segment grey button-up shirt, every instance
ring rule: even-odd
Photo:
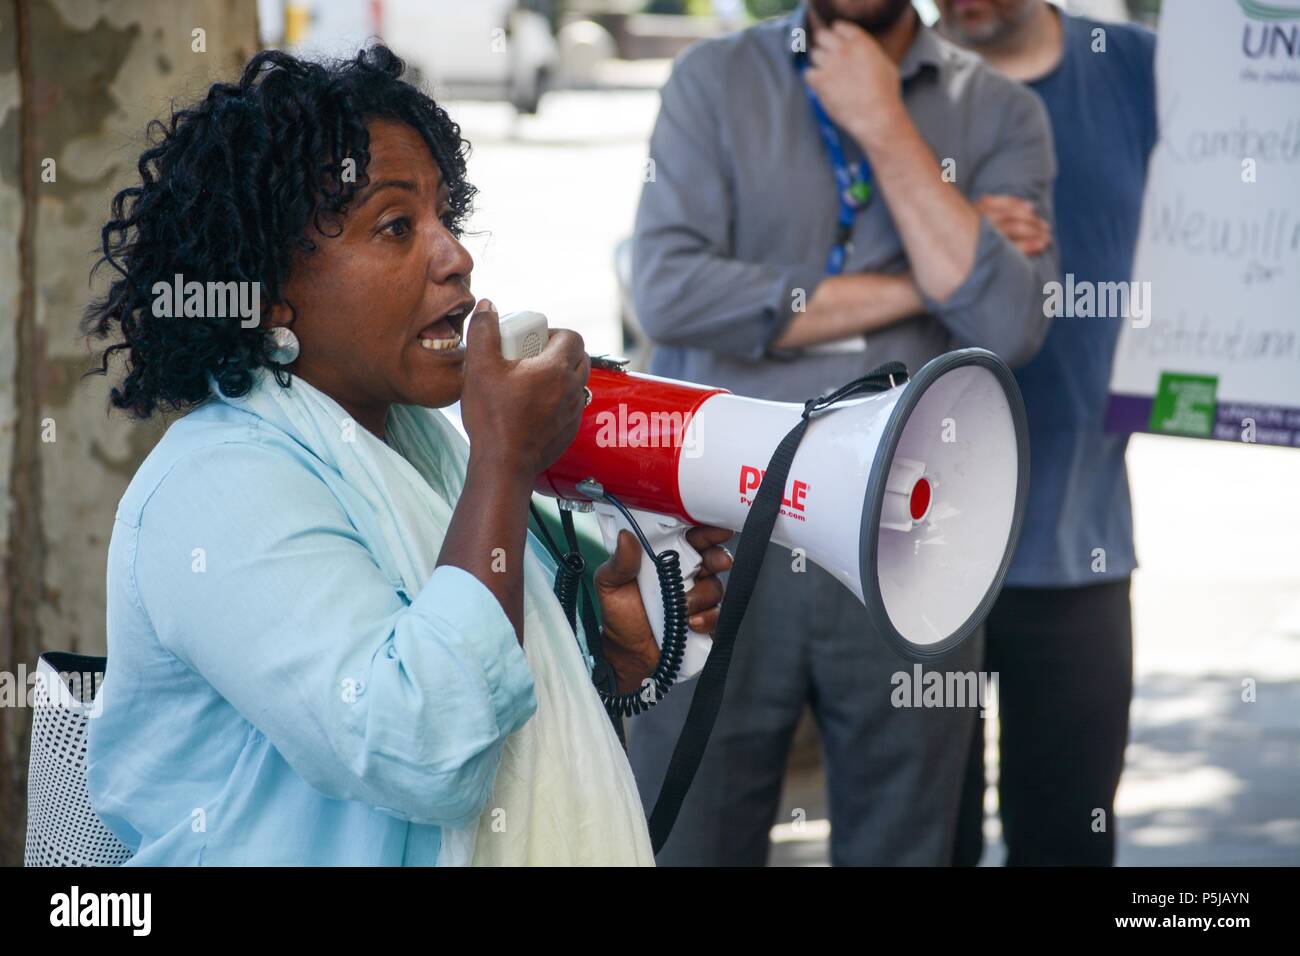
[[[788,18],[767,21],[733,35],[696,44],[682,54],[662,92],[661,110],[651,139],[652,177],[644,185],[636,219],[633,278],[637,318],[656,345],[650,367],[655,374],[729,388],[735,393],[782,401],[801,401],[864,374],[885,361],[901,360],[913,371],[941,352],[968,345],[987,347],[1014,365],[1029,361],[1047,334],[1042,288],[1058,274],[1055,249],[1030,259],[982,219],[973,271],[946,302],[926,300],[927,312],[867,335],[865,351],[832,354],[771,349],[803,298],[809,302],[824,274],[839,207],[833,171],[794,61],[792,30],[803,25],[803,9]],[[954,160],[955,185],[970,199],[997,192],[1027,198],[1050,221],[1055,162],[1048,119],[1037,97],[923,26],[900,65],[905,107],[939,162]],[[844,272],[896,273],[908,269],[908,257],[883,200],[879,196],[857,217]],[[862,155],[849,136],[840,134],[850,161]]]

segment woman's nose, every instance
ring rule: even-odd
[[[470,253],[448,229],[439,229],[439,234],[431,251],[431,279],[440,284],[467,280],[474,266],[474,262]]]

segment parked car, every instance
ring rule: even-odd
[[[377,36],[407,61],[413,77],[429,84],[440,99],[505,99],[522,113],[535,113],[545,90],[557,71],[559,56],[553,17],[548,14],[554,0],[258,0],[264,43],[283,44],[298,53],[348,56]]]
[[[442,98],[507,99],[520,113],[535,113],[546,88],[557,71],[558,48],[550,19],[540,9],[541,4],[506,0],[382,0],[383,35],[391,47],[427,79]]]

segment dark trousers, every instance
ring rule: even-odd
[[[795,573],[790,551],[771,544],[736,644],[718,720],[697,775],[658,862],[667,866],[763,866],[769,854],[769,831],[776,820],[791,739],[805,706],[810,704],[822,742],[831,828],[830,855],[834,865],[948,865],[951,861],[971,725],[979,723],[978,707],[901,708],[893,705],[894,674],[912,674],[912,667],[871,631],[864,607],[840,582],[811,563]],[[647,813],[653,807],[698,681],[676,686],[657,706],[629,722],[629,757]],[[978,667],[980,640],[978,631],[968,642],[926,670],[972,672]]]
[[[1132,635],[1129,578],[1095,585],[1063,589],[1006,588],[986,621],[985,670],[998,673],[1000,738],[998,794],[1008,865],[1113,865],[1117,832],[1113,806],[1127,743],[1132,682]],[[983,722],[976,723],[963,791],[955,854],[956,865],[976,865],[983,851],[983,810],[985,783]]]

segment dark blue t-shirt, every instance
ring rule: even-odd
[[[1027,406],[1031,451],[1031,477],[1026,522],[1007,583],[1012,586],[1075,586],[1128,576],[1135,567],[1130,500],[1124,460],[1127,436],[1104,434],[1103,426],[1112,358],[1122,318],[1057,317],[1039,354],[1016,374]],[[1076,282],[1129,281],[1139,227],[1148,158],[1156,140],[1154,61],[1155,35],[1145,28],[1124,24],[1102,23],[1061,13],[1064,54],[1054,71],[1027,85],[1040,96],[1051,119],[1059,171],[1054,190],[1055,228],[1063,275],[1073,273]],[[1104,52],[1093,31],[1104,30]]]

